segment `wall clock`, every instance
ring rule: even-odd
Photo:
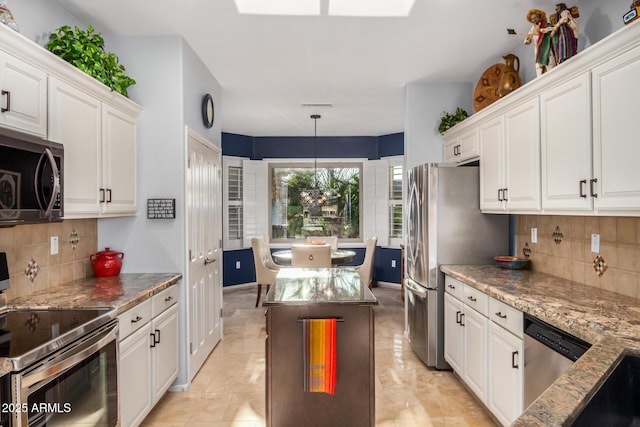
[[[213,126],[215,114],[214,108],[213,97],[208,93],[204,95],[202,102],[202,115],[203,123],[206,128],[210,128]]]

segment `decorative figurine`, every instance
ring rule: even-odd
[[[555,65],[554,46],[553,37],[550,32],[552,31],[547,20],[545,12],[539,9],[531,9],[527,12],[526,19],[533,24],[525,39],[523,44],[530,45],[535,36],[535,49],[536,75],[539,76],[546,72],[549,65]]]
[[[0,22],[6,25],[19,33],[19,28],[12,14],[12,13],[8,7],[6,0],[0,0]]]
[[[563,3],[557,3],[555,13],[550,16],[550,21],[553,26],[551,33],[550,33],[555,42],[555,54],[557,65],[577,54],[578,28],[576,20],[579,16],[578,8],[575,6],[570,9]]]

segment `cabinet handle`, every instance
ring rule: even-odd
[[[107,189],[106,191],[107,195],[107,201],[105,202],[110,203],[112,202],[112,191],[111,189]]]
[[[468,296],[468,299],[473,302],[477,302],[477,298],[476,298],[473,296]]]
[[[507,198],[508,190],[509,189],[505,188],[503,190],[503,201],[508,201],[508,196]]]
[[[463,313],[461,313],[460,318],[460,325],[464,327],[466,325],[463,322],[465,314]]]
[[[502,312],[496,312],[495,315],[500,318],[502,319],[506,319],[507,317],[507,315],[505,314],[500,313]]]
[[[598,194],[594,192],[594,184],[598,182],[598,179],[596,178],[590,180],[590,193],[591,197],[597,198],[598,196]]]
[[[455,291],[455,286],[454,286],[450,284],[446,285],[449,287],[447,288],[454,289]]]
[[[136,323],[140,321],[141,319],[142,321],[142,317],[138,316],[135,317],[137,318],[131,319],[131,323]]]
[[[6,107],[1,108],[0,112],[7,112],[11,111],[10,101],[11,97],[11,92],[6,90],[2,90],[1,93],[3,96],[6,95],[7,102],[6,103]]]
[[[154,344],[159,344],[160,342],[160,330],[156,328],[154,334],[152,334],[154,338]]]
[[[104,203],[106,199],[105,198],[105,189],[101,188],[99,189],[100,195],[100,203]]]
[[[502,189],[498,189],[498,201],[503,201],[502,194],[503,189],[502,191]]]
[[[584,194],[584,189],[583,185],[586,185],[587,181],[588,180],[581,180],[579,184],[579,193],[581,198],[586,198],[587,196],[585,192]]]
[[[457,311],[456,314],[456,323],[461,324],[461,311]]]
[[[518,369],[519,367],[517,363],[517,357],[519,353],[518,351],[513,351],[512,354],[512,368]]]
[[[154,333],[149,334],[149,335],[151,339],[150,347],[153,348],[156,346],[155,335]]]
[[[165,302],[169,302],[173,300],[173,297],[171,296],[169,296],[164,299]]]

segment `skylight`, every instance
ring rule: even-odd
[[[408,16],[413,6],[415,0],[329,0],[329,15],[340,16],[380,17],[393,17]]]
[[[325,0],[325,6],[328,2],[328,15],[333,16],[378,17],[395,17],[408,16],[416,0]],[[309,16],[320,15],[322,9],[321,4],[322,0],[235,0],[239,14],[270,15],[305,15]]]
[[[271,0],[267,1],[263,0],[235,0],[236,5],[240,14],[275,15],[320,15],[320,0]]]

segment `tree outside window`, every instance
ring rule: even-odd
[[[272,165],[271,170],[271,241],[304,239],[309,236],[336,236],[340,239],[360,239],[360,185],[361,167],[357,164],[318,167],[315,172],[313,166],[300,165],[292,166],[284,166]],[[323,191],[326,199],[321,206],[307,206],[302,202],[301,191],[318,188]]]

